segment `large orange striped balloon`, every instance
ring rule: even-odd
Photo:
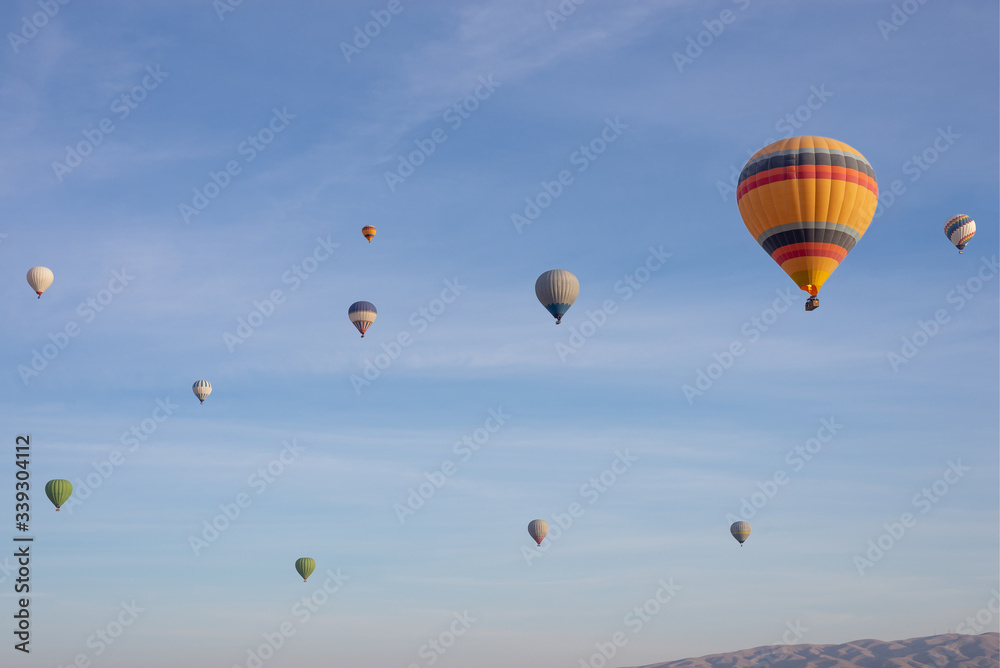
[[[861,153],[845,143],[824,137],[800,136],[774,142],[752,156],[742,171],[737,190],[737,201],[741,215],[750,233],[801,289],[815,296],[827,279],[866,231],[877,207],[878,189],[874,171]]]

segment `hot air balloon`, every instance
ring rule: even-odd
[[[362,228],[362,234],[368,241],[370,243],[373,237],[376,235],[377,231],[375,227],[370,225],[367,225]]]
[[[376,308],[372,303],[365,301],[358,301],[351,305],[348,313],[350,320],[355,326],[361,334],[361,337],[364,338],[365,333],[370,326],[375,320],[377,316]]]
[[[212,393],[212,387],[210,382],[206,380],[200,380],[195,382],[192,389],[195,395],[203,405],[205,399]]]
[[[61,479],[55,479],[46,483],[45,490],[47,496],[52,503],[56,506],[56,510],[59,511],[60,507],[68,500],[72,493],[73,486],[69,481]]]
[[[944,230],[946,235],[949,239],[958,249],[960,254],[962,253],[967,244],[975,234],[976,230],[975,221],[966,215],[958,215],[951,218],[945,223]]]
[[[816,296],[823,284],[867,230],[877,206],[878,188],[873,169],[863,155],[845,143],[824,137],[804,136],[776,141],[751,156],[741,173],[736,194],[739,210],[749,232],[800,288],[811,295],[806,304],[807,312],[818,308],[819,302]]]
[[[305,582],[315,569],[316,564],[314,559],[304,557],[296,560],[295,565],[296,570]]]
[[[31,287],[37,294],[39,299],[42,294],[53,282],[54,276],[51,270],[41,266],[31,267],[27,273],[27,281]]]
[[[734,538],[742,545],[748,538],[751,532],[751,528],[749,523],[745,521],[737,521],[732,524],[730,530]]]
[[[549,530],[549,526],[545,520],[537,519],[531,521],[528,526],[528,531],[530,535],[536,542],[540,546],[541,543],[546,536]]]
[[[535,288],[536,296],[541,303],[556,319],[556,325],[561,324],[561,318],[575,301],[579,293],[579,282],[575,275],[567,271],[558,269],[544,272],[536,281]]]

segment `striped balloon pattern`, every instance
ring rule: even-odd
[[[529,535],[535,540],[539,546],[548,533],[549,529],[548,523],[545,520],[537,519],[531,521],[528,526]]]
[[[368,241],[370,243],[373,237],[376,235],[377,231],[375,227],[370,225],[367,225],[362,228],[362,234]]]
[[[205,399],[212,393],[212,387],[210,382],[206,380],[199,380],[194,383],[192,388],[195,395],[203,405]]]
[[[749,523],[745,521],[737,521],[732,524],[730,530],[734,538],[742,545],[748,538],[751,532],[751,528]]]
[[[58,512],[60,508],[70,497],[73,489],[72,484],[67,480],[59,479],[55,479],[48,482],[45,487],[45,491],[48,498],[55,506]]]
[[[975,234],[976,230],[975,221],[967,215],[958,215],[948,219],[944,227],[945,234],[961,253]]]
[[[376,308],[372,303],[365,301],[358,301],[351,305],[348,312],[349,318],[361,334],[362,339],[370,326],[375,321],[377,314]]]
[[[824,283],[868,229],[877,206],[878,188],[873,168],[861,153],[845,143],[824,137],[800,136],[774,142],[754,154],[742,170],[737,189],[738,208],[748,230],[765,251],[772,257],[801,289],[815,297]]]
[[[315,560],[311,558],[298,558],[295,563],[295,569],[303,579],[304,583],[313,572],[315,570],[316,564]]]
[[[27,280],[32,289],[36,292],[39,299],[42,294],[53,282],[54,276],[51,270],[42,266],[31,267],[27,273]]]
[[[536,296],[541,303],[556,319],[556,324],[561,324],[561,318],[575,301],[579,294],[579,282],[575,275],[565,270],[556,270],[545,271],[536,281],[535,288]]]

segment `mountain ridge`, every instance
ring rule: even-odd
[[[763,646],[733,652],[645,665],[633,668],[789,668],[902,668],[915,667],[952,668],[996,668],[1000,663],[1000,634],[994,632],[977,635],[946,634],[892,641],[864,639],[838,644],[823,645],[813,644]]]

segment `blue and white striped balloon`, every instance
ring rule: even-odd
[[[350,320],[355,326],[361,334],[361,337],[364,338],[365,333],[370,326],[375,320],[377,315],[376,307],[372,303],[365,301],[359,301],[351,305],[348,313]]]
[[[203,405],[205,399],[212,393],[212,387],[210,382],[206,380],[197,380],[192,387],[194,393]]]

